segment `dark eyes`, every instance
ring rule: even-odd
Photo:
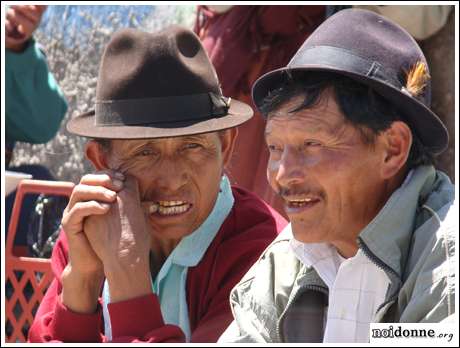
[[[156,154],[156,153],[153,149],[145,148],[147,149],[143,149],[136,154],[138,156],[151,156]]]
[[[316,141],[305,141],[304,144],[304,146],[311,147],[321,146],[321,143],[320,143]]]
[[[136,151],[136,156],[144,157],[145,156],[153,156],[157,155],[157,152],[153,149],[147,147],[143,149],[140,149],[137,153]]]
[[[187,143],[182,146],[181,150],[185,150],[198,149],[202,147],[202,145],[197,143]]]
[[[268,145],[268,148],[270,152],[276,152],[281,151],[281,148],[277,147],[279,146],[273,145]]]
[[[323,145],[320,142],[316,141],[312,141],[308,140],[303,143],[303,148],[306,148],[319,147]],[[284,149],[280,146],[271,144],[269,144],[267,145],[270,152],[282,152],[283,150]]]

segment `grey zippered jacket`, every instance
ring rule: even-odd
[[[394,192],[380,212],[358,236],[358,245],[367,257],[385,271],[390,280],[385,299],[374,315],[373,322],[439,322],[454,313],[455,281],[455,239],[458,232],[458,207],[454,207],[454,187],[446,175],[430,166],[420,166],[414,170],[410,179]],[[230,301],[235,320],[221,338],[219,342],[321,342],[323,337],[325,308],[328,300],[328,288],[313,268],[303,265],[289,248],[289,241],[292,237],[289,227],[264,251],[259,259],[231,292]]]

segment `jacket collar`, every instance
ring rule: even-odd
[[[430,192],[436,179],[436,172],[433,166],[419,166],[411,172],[411,176],[392,194],[384,206],[377,215],[361,232],[358,238],[361,246],[364,244],[367,249],[382,262],[393,270],[400,280],[401,279],[409,249],[414,227],[416,214],[420,204]]]

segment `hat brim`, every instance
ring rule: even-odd
[[[71,133],[81,136],[92,138],[115,139],[138,139],[157,138],[172,137],[212,132],[235,127],[249,120],[253,115],[253,111],[250,106],[242,102],[232,99],[230,105],[227,115],[199,122],[193,121],[183,121],[179,122],[150,125],[134,126],[125,125],[121,126],[97,126],[95,123],[95,111],[93,110],[77,116],[71,119],[67,124],[67,130]]]
[[[403,117],[422,142],[429,152],[434,154],[438,154],[442,152],[447,148],[449,139],[448,131],[437,115],[422,103],[387,83],[355,73],[321,65],[307,66],[296,68],[281,68],[270,72],[260,77],[255,83],[252,90],[252,98],[258,110],[262,102],[266,95],[281,85],[288,77],[300,72],[304,73],[310,71],[327,72],[347,76],[358,82],[373,88],[377,93],[385,98],[398,108],[401,112]]]

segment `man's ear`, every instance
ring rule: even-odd
[[[412,133],[408,125],[401,121],[394,121],[388,129],[382,132],[383,148],[384,149],[383,156],[383,161],[381,169],[381,174],[384,179],[388,179],[393,177],[399,173],[406,163],[407,161],[412,143]]]
[[[234,148],[236,142],[237,134],[238,136],[238,131],[236,127],[219,132],[219,136],[221,140],[221,147],[223,159],[223,166],[225,167],[229,162],[231,158]]]
[[[93,140],[90,140],[90,141],[86,143],[85,150],[85,154],[88,159],[93,165],[97,171],[102,170],[108,169],[109,168],[107,162],[107,153],[105,152],[100,144]]]

